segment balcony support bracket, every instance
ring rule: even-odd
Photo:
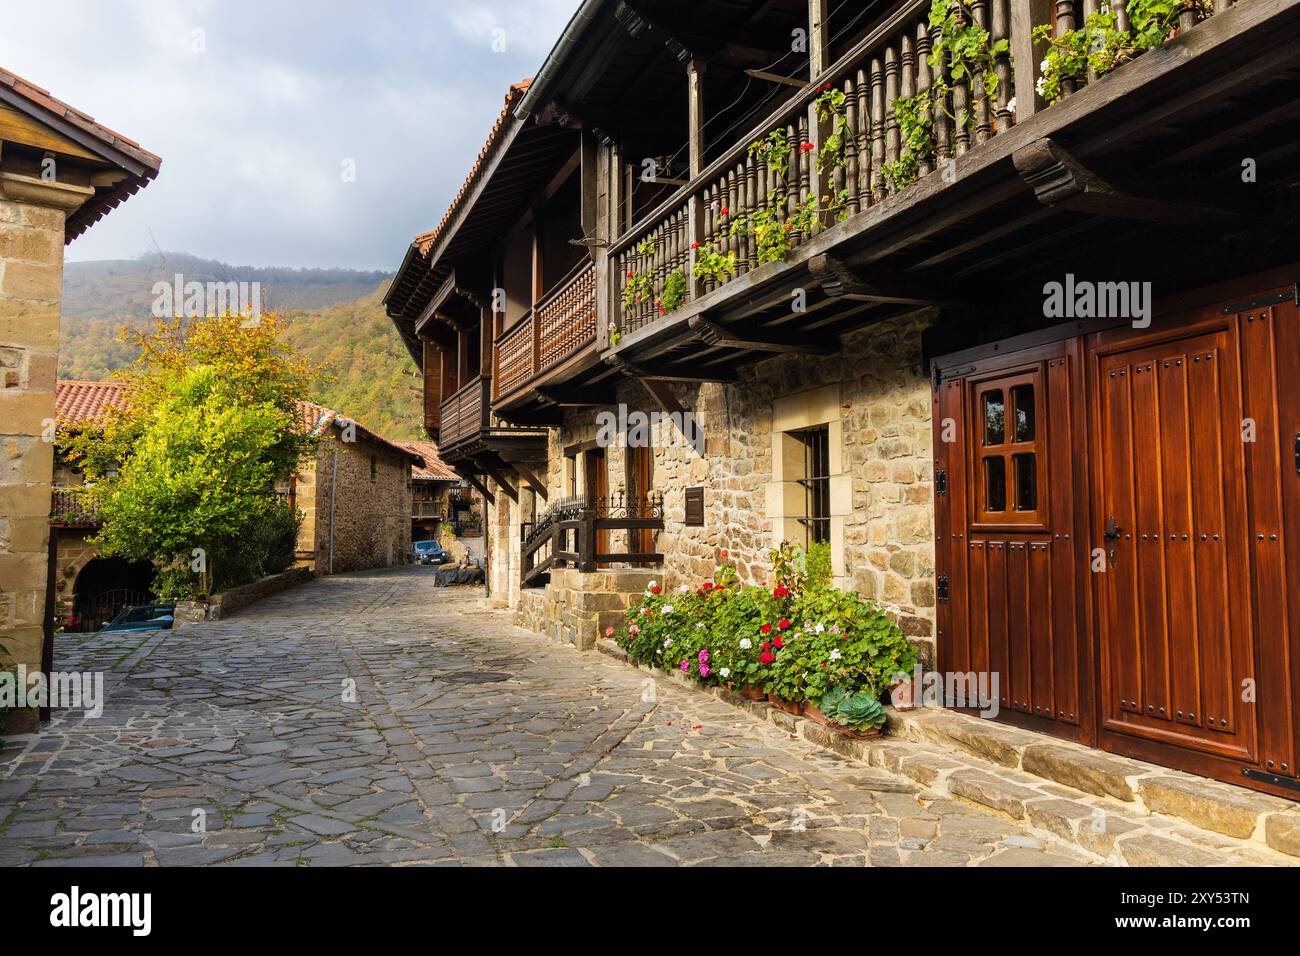
[[[1197,192],[1194,188],[1178,191],[1178,196],[1139,196],[1124,192],[1087,167],[1063,147],[1049,138],[1042,138],[1018,149],[1012,155],[1013,163],[1022,180],[1032,189],[1042,205],[1091,215],[1179,225],[1243,227],[1256,218],[1243,211],[1220,204],[1191,198]]]
[[[688,319],[688,327],[704,343],[711,346],[781,353],[806,353],[820,355],[833,355],[843,347],[838,337],[821,337],[805,334],[791,334],[769,329],[742,332],[728,328],[701,315],[695,315]]]
[[[479,480],[478,476],[472,474],[468,474],[464,476],[470,484],[483,495],[484,499],[490,504],[495,504],[495,497],[488,489],[485,483]]]
[[[650,370],[615,354],[606,358],[605,362],[628,377],[643,381],[682,382],[696,383],[713,382],[729,383],[736,381],[737,376],[733,371],[718,369],[711,371],[706,370],[690,371],[670,367],[666,367]]]
[[[826,296],[866,302],[923,306],[966,307],[972,303],[935,283],[928,282],[921,284],[892,279],[887,282],[876,282],[860,274],[845,262],[828,254],[819,254],[809,259],[807,268]]]

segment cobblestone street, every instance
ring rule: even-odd
[[[483,609],[479,589],[435,589],[428,569],[404,569],[321,579],[266,601],[233,619],[151,634],[70,635],[58,638],[57,670],[106,670],[107,705],[100,719],[59,714],[38,737],[16,738],[0,756],[0,865],[322,865],[402,863],[552,865],[1078,865],[1084,857],[1064,844],[1045,844],[1010,821],[923,791],[915,782],[826,753],[708,695],[658,681],[647,695],[645,675],[596,652],[581,653],[512,626],[509,613]]]

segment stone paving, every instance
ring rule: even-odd
[[[915,781],[820,750],[705,694],[651,678],[601,654],[579,652],[513,626],[508,613],[484,608],[479,588],[436,589],[429,569],[407,568],[321,579],[266,601],[230,620],[144,635],[69,635],[58,639],[59,670],[105,669],[109,700],[101,718],[59,713],[41,734],[15,739],[0,755],[0,865],[280,865],[415,864],[557,866],[618,865],[839,865],[858,866],[1087,865],[1077,849],[1032,835],[1017,824],[924,789]]]

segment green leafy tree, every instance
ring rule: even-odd
[[[294,428],[296,401],[309,377],[309,367],[278,344],[278,321],[272,316],[252,324],[233,315],[192,321],[166,321],[140,339],[140,360],[125,374],[124,404],[110,413],[105,428],[73,436],[65,442],[64,454],[87,475],[85,495],[100,514],[101,530],[93,540],[103,554],[153,562],[159,571],[154,587],[161,597],[175,599],[241,583],[282,567],[285,537],[295,538],[298,520],[274,495],[275,484],[290,478],[314,442]]]

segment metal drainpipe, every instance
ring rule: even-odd
[[[513,114],[519,120],[525,119],[529,114],[543,105],[543,95],[549,92],[550,83],[559,73],[563,61],[577,44],[580,38],[595,18],[598,10],[607,0],[585,0],[570,20],[561,36],[534,77],[527,91]]]
[[[329,533],[328,550],[328,573],[332,575],[334,571],[334,541],[335,519],[335,499],[337,480],[338,449],[334,448],[332,456]]]

